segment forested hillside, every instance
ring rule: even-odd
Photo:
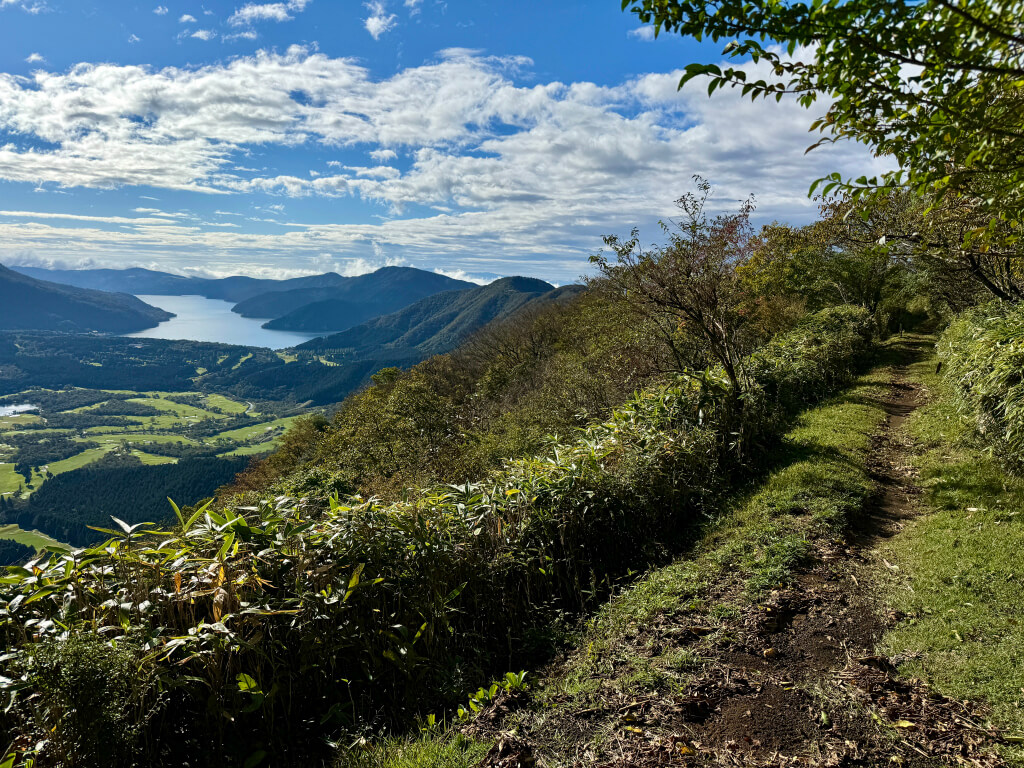
[[[404,360],[417,360],[449,351],[492,322],[507,318],[531,305],[554,303],[573,296],[579,289],[578,285],[557,289],[545,282],[531,278],[513,277],[496,280],[490,284],[466,290],[445,291],[413,303],[401,310],[363,323],[340,333],[314,339],[299,345],[299,349],[359,357],[372,356]]]
[[[0,523],[18,525],[24,530],[35,529],[78,548],[106,540],[108,534],[95,528],[110,529],[112,516],[131,524],[147,521],[166,523],[173,519],[173,511],[167,503],[168,497],[178,500],[183,505],[203,501],[209,492],[228,482],[250,462],[247,457],[226,457],[183,458],[175,463],[148,465],[133,455],[114,452],[85,467],[60,474],[48,480],[23,504],[0,512]]]
[[[440,292],[473,288],[474,284],[417,269],[398,267],[386,267],[369,274],[353,277],[338,287],[325,289],[301,289],[258,296],[238,304],[232,310],[244,316],[276,318],[263,325],[270,329],[320,332],[333,332],[343,330],[374,318],[394,312],[416,301]]]
[[[164,310],[148,305],[132,295],[71,287],[33,279],[0,265],[0,330],[53,330],[83,332],[91,331],[125,333],[153,327],[173,316]]]

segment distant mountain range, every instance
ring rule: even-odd
[[[507,277],[482,286],[428,271],[405,267],[387,267],[352,278],[333,273],[283,280],[258,279],[241,276],[222,278],[195,278],[138,268],[124,269],[51,270],[17,266],[17,273],[6,269],[8,276],[63,291],[62,296],[87,295],[109,307],[124,305],[144,314],[145,320],[137,320],[131,330],[150,327],[173,315],[149,306],[126,292],[144,295],[197,295],[236,302],[233,311],[248,318],[272,318],[262,326],[274,330],[301,331],[326,334],[299,346],[299,350],[321,354],[341,364],[413,364],[435,354],[449,352],[492,321],[504,319],[525,308],[569,299],[584,289],[575,285],[558,288],[542,280],[525,277]],[[101,328],[98,319],[75,326],[63,318],[46,318],[45,323],[1,326],[14,329],[113,330],[120,333],[126,322],[110,320]],[[40,282],[42,276],[55,282]],[[113,290],[125,293],[103,293]]]
[[[119,270],[108,269],[54,270],[32,267],[15,267],[16,271],[33,278],[96,290],[124,292],[139,295],[197,295],[234,302],[233,311],[248,318],[267,318],[266,329],[330,333],[343,330],[376,317],[396,311],[418,300],[443,291],[475,288],[475,284],[428,271],[405,267],[384,267],[372,273],[351,277],[333,273],[281,280],[261,279],[239,276],[223,278],[196,278],[139,268]]]
[[[84,288],[140,295],[198,295],[237,303],[263,293],[301,288],[327,287],[341,284],[348,279],[336,273],[332,273],[281,280],[255,278],[244,276],[232,276],[224,278],[210,278],[190,277],[141,268],[117,269],[84,269],[76,270],[15,266],[13,270],[35,278]]]
[[[271,316],[278,318],[264,324],[267,329],[316,332],[320,331],[331,332],[344,330],[377,317],[397,311],[417,301],[442,292],[466,290],[476,288],[476,284],[421,270],[402,267],[386,267],[371,274],[350,278],[342,285],[331,288],[303,288],[257,296],[236,306],[235,310],[244,315],[243,309],[264,300],[280,309],[290,304],[291,308]]]
[[[128,333],[154,327],[161,322],[173,318],[173,314],[147,304],[132,295],[64,285],[35,278],[0,265],[0,330],[53,330],[73,332],[87,332]]]
[[[416,302],[396,312],[379,317],[339,333],[314,339],[298,346],[303,350],[339,353],[350,359],[373,357],[413,362],[450,351],[492,321],[504,319],[525,308],[570,299],[583,290],[583,286],[573,285],[558,288],[537,278],[507,277],[483,286],[439,293]]]

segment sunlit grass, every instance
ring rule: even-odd
[[[491,745],[478,742],[459,734],[440,735],[428,734],[418,737],[388,739],[376,744],[344,751],[336,764],[337,768],[469,768],[479,763]]]
[[[138,450],[132,450],[132,455],[140,459],[144,465],[160,465],[164,464],[177,463],[177,459],[173,457],[157,455]]]
[[[54,547],[69,548],[68,546],[37,530],[26,531],[14,524],[0,526],[0,539],[11,540],[29,547],[35,548],[37,551],[48,546]]]
[[[245,403],[230,399],[222,395],[216,394],[210,394],[206,396],[206,402],[208,406],[219,408],[226,413],[233,414],[245,413],[249,406]]]
[[[891,541],[884,554],[902,570],[891,592],[892,603],[910,617],[884,638],[887,653],[920,653],[903,671],[926,678],[936,689],[955,698],[979,700],[990,704],[994,723],[1017,734],[1024,734],[1024,625],[1020,611],[1024,577],[1024,479],[1007,475],[995,460],[973,442],[971,434],[954,409],[948,392],[934,371],[934,360],[917,366],[914,373],[935,396],[907,422],[908,432],[923,449],[915,461],[923,490],[923,513]],[[1008,757],[1018,765],[1024,765],[1024,751],[1016,747]]]
[[[0,494],[15,493],[20,486],[24,484],[24,477],[16,472],[13,463],[0,463]]]
[[[47,471],[49,475],[55,475],[81,468],[86,466],[98,460],[107,454],[111,450],[113,446],[104,446],[102,447],[89,449],[66,459],[54,462],[47,465]]]
[[[219,433],[213,436],[213,439],[223,438],[238,441],[246,441],[262,435],[269,431],[280,430],[286,430],[299,416],[291,416]]]

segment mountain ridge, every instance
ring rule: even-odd
[[[173,313],[147,304],[133,295],[71,286],[50,281],[40,280],[0,265],[0,330],[51,330],[81,332],[128,333],[155,327],[161,322],[174,317]]]
[[[201,295],[207,298],[224,300],[236,303],[260,294],[305,287],[325,287],[338,284],[348,279],[335,272],[285,279],[257,278],[241,275],[218,278],[206,278],[180,275],[137,267],[122,269],[53,269],[15,265],[11,270],[36,279],[88,289],[147,295]]]
[[[347,282],[334,287],[301,289],[258,296],[236,305],[235,310],[244,316],[264,300],[277,310],[289,306],[293,308],[272,316],[262,327],[273,330],[338,332],[380,316],[395,312],[419,300],[435,294],[451,290],[467,290],[475,288],[476,284],[435,273],[408,267],[385,267],[372,273],[349,278]]]
[[[299,345],[297,349],[318,351],[337,350],[356,357],[374,355],[398,358],[420,359],[450,351],[460,343],[492,321],[508,317],[529,305],[565,300],[584,290],[582,286],[564,286],[559,288],[536,278],[509,277],[467,290],[446,291],[420,300],[396,312],[376,318],[338,333],[314,339]]]

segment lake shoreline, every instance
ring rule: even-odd
[[[149,329],[118,335],[127,338],[138,338],[211,342],[278,350],[291,348],[324,334],[307,333],[266,329],[261,326],[269,318],[249,318],[233,312],[234,302],[208,298],[197,295],[136,295],[139,299],[150,305],[171,313],[175,316]]]

